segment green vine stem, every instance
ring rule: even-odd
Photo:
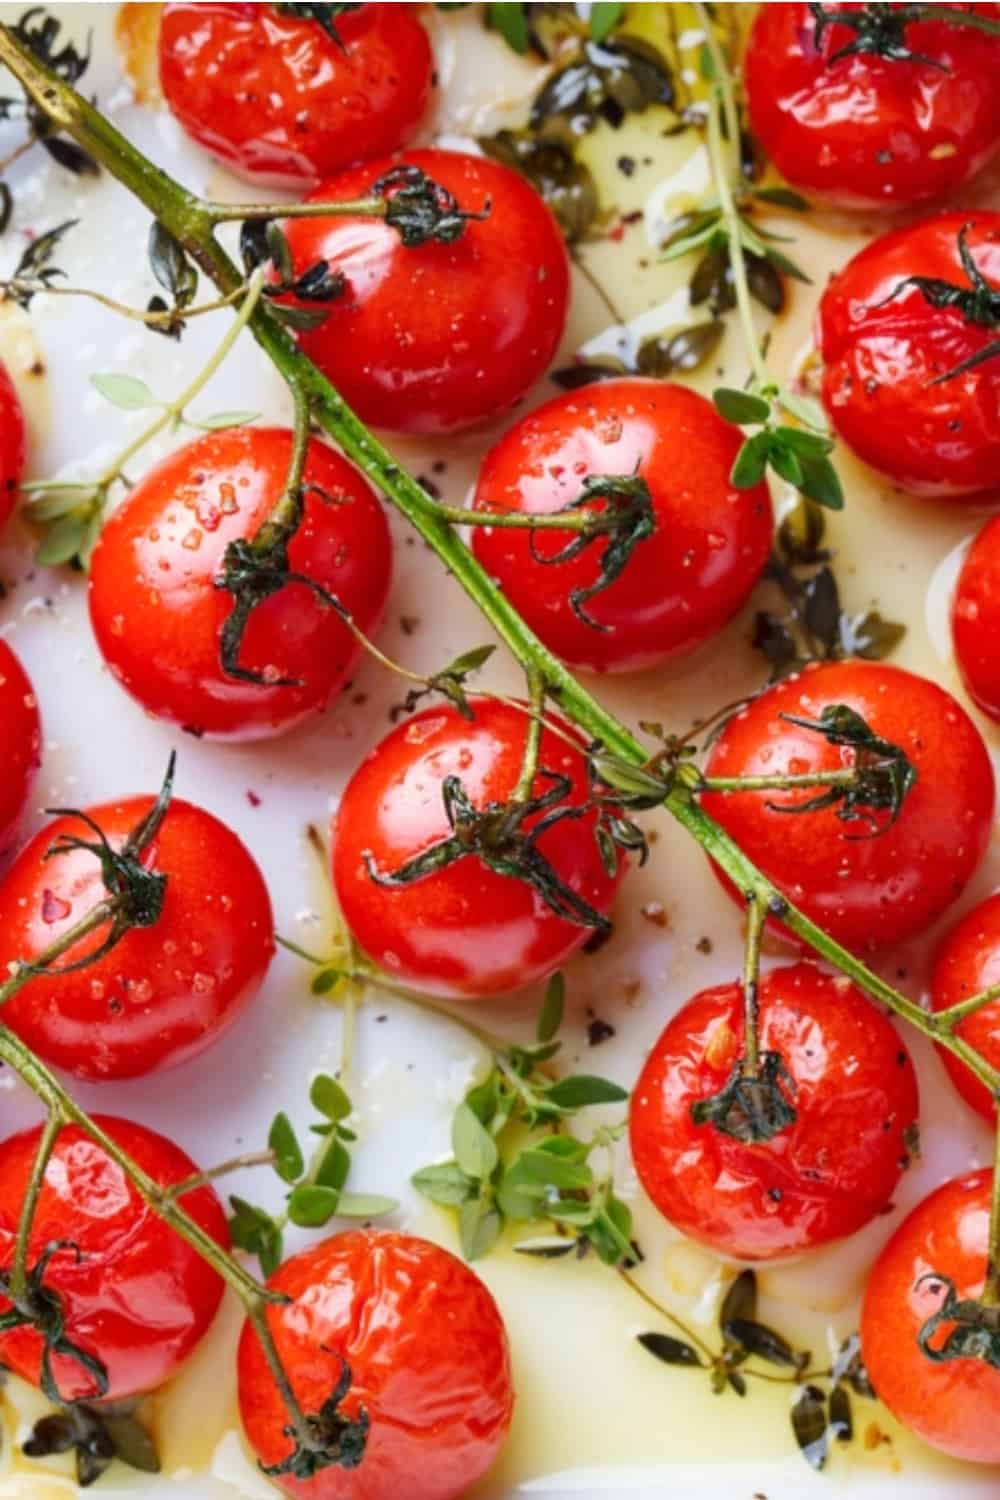
[[[762,937],[767,915],[756,896],[748,897],[746,925],[744,967],[742,984],[744,1007],[744,1061],[743,1072],[745,1080],[753,1080],[758,1077],[760,1066],[760,1056],[758,1026],[759,1016],[759,981]]]
[[[47,1166],[60,1131],[65,1123],[65,1118],[59,1108],[51,1108],[45,1121],[20,1212],[9,1286],[10,1299],[15,1302],[25,1296],[28,1286],[28,1271],[27,1258],[30,1233]]]
[[[159,311],[136,308],[120,302],[93,288],[62,286],[28,277],[17,276],[0,281],[0,293],[15,296],[49,295],[59,297],[81,297],[95,302],[118,315],[154,328],[169,327],[177,317],[176,308]],[[185,307],[183,315],[185,319],[199,316],[226,308],[241,300],[245,294],[244,287],[232,293],[199,305]]]

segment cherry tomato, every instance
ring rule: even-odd
[[[655,513],[655,532],[636,546],[619,578],[582,605],[599,629],[582,620],[571,605],[570,593],[596,583],[608,537],[598,538],[580,556],[562,563],[548,562],[573,542],[574,534],[477,527],[472,531],[474,552],[514,606],[554,653],[574,666],[607,671],[635,671],[655,665],[716,633],[745,602],[767,560],[772,534],[772,508],[766,484],[739,491],[728,480],[741,439],[703,397],[683,387],[650,379],[611,380],[549,401],[511,428],[486,456],[473,501],[475,509],[533,514],[551,514],[578,499],[588,477],[639,475],[648,486]]]
[[[490,1466],[502,1446],[510,1424],[514,1399],[505,1328],[493,1297],[475,1274],[455,1256],[426,1240],[390,1231],[358,1230],[335,1235],[286,1260],[267,1284],[290,1299],[285,1306],[267,1305],[267,1322],[301,1408],[307,1413],[318,1411],[336,1388],[346,1363],[352,1383],[338,1410],[355,1420],[363,1409],[371,1420],[363,1457],[357,1468],[326,1467],[308,1482],[284,1477],[278,1482],[286,1493],[307,1500],[383,1500],[397,1493],[411,1500],[460,1500]],[[290,1451],[285,1407],[270,1375],[257,1336],[247,1322],[238,1349],[239,1408],[248,1440],[265,1465],[279,1463]]]
[[[304,585],[292,582],[258,605],[249,619],[239,664],[264,675],[265,683],[243,681],[225,674],[220,661],[222,628],[233,608],[233,596],[215,586],[228,545],[254,535],[282,494],[291,454],[291,433],[281,429],[237,428],[204,436],[174,452],[151,470],[107,521],[92,558],[89,595],[91,619],[100,650],[121,684],[151,713],[213,738],[251,740],[282,733],[322,708],[350,677],[362,651],[345,624]],[[305,471],[305,516],[289,547],[290,566],[334,594],[368,635],[376,630],[385,608],[391,573],[391,542],[385,517],[370,487],[344,459],[320,442],[311,443]]]
[[[1000,517],[995,517],[982,528],[966,556],[958,580],[951,611],[951,629],[956,659],[966,689],[977,705],[993,719],[1000,721],[1000,661],[995,644],[1000,634]]]
[[[389,974],[428,993],[470,998],[513,990],[550,975],[593,934],[593,929],[557,915],[525,880],[493,872],[473,853],[406,885],[391,887],[375,882],[368,863],[384,878],[452,834],[441,793],[445,779],[457,776],[475,808],[510,800],[519,779],[529,719],[521,710],[488,698],[473,698],[474,720],[464,719],[452,705],[428,708],[400,725],[374,748],[347,785],[333,827],[333,877],[343,917],[363,949]],[[539,836],[537,848],[564,886],[603,917],[609,912],[621,873],[607,874],[595,840],[596,814],[560,820]],[[579,807],[589,799],[584,755],[550,729],[542,731],[539,767],[570,783],[563,806]],[[531,793],[538,798],[554,787],[550,776],[537,775]],[[530,832],[544,812],[527,817],[523,828]]]
[[[25,458],[25,424],[22,410],[15,386],[5,366],[0,361],[0,528],[4,525],[12,513],[16,503],[18,490],[23,474]]]
[[[932,975],[930,993],[933,1010],[939,1011],[965,1000],[1000,982],[1000,894],[995,894],[974,907],[948,932],[937,949]],[[993,1066],[1000,1067],[1000,1000],[987,1005],[959,1023],[955,1033],[969,1043]],[[988,1088],[950,1051],[941,1047],[940,1056],[954,1084],[965,1100],[987,1120],[993,1121],[996,1111],[995,1102]]]
[[[867,52],[837,59],[836,53],[857,40],[857,32],[842,24],[830,25],[817,37],[817,21],[806,3],[772,3],[759,7],[747,46],[744,66],[752,130],[782,175],[795,186],[847,208],[917,203],[953,190],[974,175],[994,154],[1000,142],[1000,102],[995,85],[1000,62],[1000,40],[976,30],[929,20],[906,24],[903,34],[905,48],[933,62],[890,59]],[[976,12],[990,18],[1000,17],[1000,6],[978,4]],[[866,8],[850,0],[829,9],[848,13]]]
[[[162,9],[159,49],[160,82],[169,107],[190,136],[242,177],[286,187],[309,187],[326,175],[362,157],[379,155],[405,145],[423,116],[432,85],[433,59],[428,37],[412,7],[395,4],[366,4],[348,7],[333,20],[339,42],[319,19],[299,18],[293,12],[311,7],[199,1],[195,3],[168,3]]]
[[[791,900],[838,941],[858,950],[879,948],[918,935],[958,897],[985,852],[993,819],[994,777],[988,754],[976,727],[955,700],[938,685],[892,665],[850,660],[812,666],[761,694],[729,721],[716,743],[705,771],[708,776],[807,774],[854,765],[855,751],[831,746],[820,734],[787,721],[787,714],[817,722],[826,706],[843,704],[862,716],[875,733],[903,750],[918,775],[894,824],[887,828],[882,814],[874,837],[864,823],[840,821],[835,808],[793,814],[788,811],[818,796],[817,789],[705,794],[702,805]]]
[[[238,837],[213,815],[176,798],[142,857],[142,864],[168,876],[162,912],[154,926],[132,928],[107,955],[75,973],[39,975],[4,1006],[4,1021],[44,1059],[81,1077],[94,1080],[134,1077],[187,1060],[205,1049],[240,1016],[261,985],[274,950],[273,923],[268,892],[256,863]],[[107,895],[97,857],[83,848],[45,858],[61,834],[95,842],[94,830],[72,814],[46,825],[19,855],[0,884],[0,971],[16,960],[33,960]],[[120,847],[152,806],[153,798],[136,797],[86,810],[114,847]],[[73,945],[58,964],[66,965],[95,950],[109,930],[106,925]]]
[[[974,1299],[982,1293],[985,1279],[992,1172],[983,1170],[953,1179],[925,1198],[900,1225],[876,1262],[867,1284],[861,1323],[862,1358],[879,1396],[896,1418],[931,1445],[956,1458],[990,1464],[1000,1463],[1000,1371],[982,1359],[964,1358],[934,1362],[921,1351],[916,1338],[925,1324],[941,1307],[946,1289],[933,1273],[954,1283],[958,1299]],[[932,1338],[932,1347],[940,1350],[947,1326]]]
[[[760,1047],[780,1054],[792,1081],[783,1087],[798,1116],[793,1124],[764,1143],[744,1143],[692,1118],[691,1106],[722,1091],[741,1054],[744,1030],[742,986],[734,983],[703,991],[687,1003],[669,1023],[651,1052],[633,1093],[630,1124],[632,1154],[642,1185],[660,1212],[686,1234],[727,1255],[746,1260],[765,1260],[797,1253],[855,1232],[886,1207],[908,1159],[907,1133],[917,1119],[918,1095],[912,1060],[892,1025],[855,987],[805,962],[765,974],[760,986]]]
[[[207,1262],[147,1206],[117,1163],[77,1125],[63,1126],[47,1167],[29,1239],[29,1271],[53,1242],[68,1241],[77,1249],[59,1248],[51,1257],[41,1285],[59,1298],[65,1317],[65,1337],[106,1368],[108,1391],[99,1392],[94,1375],[69,1355],[53,1355],[52,1368],[58,1390],[66,1402],[103,1396],[112,1401],[156,1389],[175,1372],[209,1328],[221,1299],[224,1283]],[[200,1170],[184,1152],[165,1137],[130,1121],[97,1115],[94,1121],[157,1183],[167,1187],[184,1181]],[[10,1271],[20,1212],[41,1134],[38,1126],[0,1143],[0,1266]],[[0,1359],[26,1380],[39,1384],[42,1339],[36,1328],[22,1327],[0,1335]],[[180,1205],[225,1250],[229,1244],[224,1210],[213,1188],[204,1185],[180,1197]]]
[[[959,235],[964,231],[974,262],[989,284],[1000,290],[1000,213],[946,213],[875,240],[832,277],[818,309],[816,340],[824,362],[822,396],[837,432],[859,457],[910,493],[946,497],[970,494],[1000,485],[1000,435],[996,421],[1000,355],[959,374],[950,374],[997,339],[997,330],[967,321],[960,309],[932,306],[917,287],[905,284],[909,276],[929,277],[969,291],[970,283],[960,261]]]
[[[373,183],[401,161],[417,166],[454,195],[463,210],[490,210],[486,220],[469,222],[457,242],[404,247],[398,231],[379,218],[301,218],[284,226],[297,275],[323,259],[344,274],[348,286],[319,327],[299,334],[301,345],[365,421],[392,431],[435,434],[453,431],[502,414],[544,374],[558,346],[565,323],[569,292],[569,259],[553,215],[534,189],[513,170],[485,158],[430,148],[363,164],[322,183],[307,201],[352,200],[370,195]]]
[[[15,654],[4,641],[0,639],[0,857],[9,851],[28,798],[41,757],[41,726],[37,702],[31,682]]]

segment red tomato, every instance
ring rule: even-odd
[[[380,874],[389,874],[451,834],[442,799],[442,782],[457,775],[476,808],[509,800],[518,781],[529,720],[524,712],[490,698],[474,698],[471,723],[449,705],[429,708],[403,723],[378,744],[355,773],[344,793],[333,827],[333,874],[340,910],[359,944],[387,973],[426,992],[459,997],[481,996],[513,990],[551,975],[594,931],[555,914],[526,881],[492,872],[473,854],[406,885],[390,888],[375,882],[365,860],[369,856]],[[603,916],[610,910],[621,873],[607,875],[594,836],[596,816],[593,812],[557,823],[539,837],[538,849],[569,889]],[[540,767],[567,778],[572,785],[565,803],[577,807],[589,799],[584,755],[547,728],[541,738]],[[532,792],[537,796],[550,789],[552,782],[539,774]],[[527,830],[539,821],[535,814],[524,822]]]
[[[947,934],[937,949],[931,981],[931,1004],[935,1011],[944,1010],[1000,982],[1000,894],[994,894],[968,912]],[[969,1043],[993,1066],[1000,1068],[1000,1000],[966,1018],[957,1026],[957,1035]],[[955,1086],[968,1103],[990,1122],[995,1118],[996,1106],[988,1088],[950,1051],[940,1048],[941,1058]]]
[[[370,195],[372,184],[401,160],[421,168],[469,211],[491,210],[486,220],[469,222],[456,243],[404,247],[397,231],[378,218],[297,218],[284,226],[297,275],[323,259],[346,276],[347,287],[319,328],[299,334],[300,344],[365,421],[392,431],[435,434],[453,431],[502,414],[544,374],[558,346],[565,323],[569,292],[569,261],[555,218],[533,188],[515,172],[485,158],[430,148],[363,164],[322,183],[308,201],[350,200]]]
[[[978,268],[990,284],[1000,290],[1000,213],[946,213],[875,240],[832,277],[819,307],[815,337],[824,362],[823,399],[838,434],[861,459],[911,493],[945,497],[970,494],[1000,485],[1000,433],[997,418],[1000,401],[1000,355],[938,384],[933,383],[997,340],[997,330],[967,322],[960,309],[932,307],[918,288],[902,284],[911,276],[936,278],[968,290],[969,282],[959,258],[958,234],[968,225],[967,243]]]
[[[305,1413],[316,1412],[336,1389],[345,1361],[353,1379],[339,1410],[352,1419],[365,1409],[371,1422],[364,1455],[357,1468],[326,1467],[308,1482],[282,1476],[279,1487],[302,1500],[384,1500],[395,1493],[409,1500],[460,1500],[490,1466],[502,1446],[511,1421],[513,1398],[506,1332],[494,1299],[476,1275],[455,1256],[426,1240],[390,1231],[358,1230],[335,1235],[287,1260],[267,1284],[292,1299],[286,1306],[267,1305],[267,1321],[299,1403]],[[257,1336],[247,1322],[238,1349],[239,1408],[248,1440],[264,1464],[273,1465],[289,1454],[286,1410],[270,1375]]]
[[[769,3],[758,8],[744,60],[751,126],[766,153],[789,183],[843,206],[858,207],[916,203],[948,192],[965,182],[987,162],[1000,144],[1000,102],[995,83],[1000,64],[1000,40],[975,30],[931,21],[907,24],[903,35],[905,48],[941,64],[889,59],[867,53],[834,60],[836,53],[857,39],[856,31],[840,23],[827,28],[816,43],[816,21],[806,3]],[[866,8],[849,0],[828,9],[846,13]],[[980,3],[978,14],[1000,17],[1000,6]]]
[[[620,379],[554,398],[505,433],[484,461],[473,503],[476,509],[546,515],[577,499],[588,476],[642,476],[648,485],[655,512],[654,535],[638,543],[618,580],[584,603],[584,609],[603,629],[587,625],[571,608],[569,593],[595,583],[607,538],[598,538],[576,559],[548,566],[536,559],[552,557],[573,541],[573,534],[474,528],[472,549],[508,599],[554,653],[574,666],[607,671],[634,671],[653,666],[715,634],[745,602],[768,558],[773,522],[769,492],[764,482],[747,491],[734,488],[728,479],[741,439],[702,396],[678,385],[643,379]]]
[[[233,607],[233,596],[215,586],[228,544],[254,535],[281,495],[291,454],[291,433],[282,429],[237,428],[204,436],[174,452],[151,470],[107,521],[92,558],[89,595],[91,619],[100,650],[121,684],[151,713],[213,738],[253,740],[283,732],[322,708],[350,677],[362,652],[345,624],[305,586],[291,583],[255,608],[244,637],[239,664],[261,673],[274,685],[242,681],[224,674],[220,659],[222,628]],[[391,541],[383,512],[368,484],[342,457],[320,442],[312,442],[305,471],[306,514],[289,548],[290,568],[313,579],[338,598],[368,635],[376,630],[384,611],[391,575]],[[280,678],[292,678],[297,685],[281,685]]]
[[[143,864],[168,875],[162,914],[153,926],[131,929],[106,956],[72,974],[39,975],[4,1006],[4,1022],[46,1060],[83,1078],[96,1080],[134,1077],[196,1057],[239,1017],[261,985],[274,950],[273,923],[268,892],[256,863],[236,835],[213,815],[176,798],[143,856]],[[32,960],[107,895],[97,857],[83,849],[44,858],[61,833],[94,841],[94,833],[78,818],[68,815],[49,824],[24,848],[0,884],[0,972],[16,959]],[[136,797],[87,809],[114,847],[119,847],[153,805],[150,797]],[[70,948],[60,964],[70,963],[95,949],[109,929],[105,926]]]
[[[800,774],[837,769],[854,763],[854,750],[832,746],[818,733],[801,728],[780,716],[793,715],[817,721],[826,705],[843,704],[860,714],[876,733],[904,751],[918,775],[895,823],[869,838],[864,825],[838,820],[834,808],[794,815],[784,811],[817,796],[815,789],[705,794],[702,805],[788,897],[834,938],[854,949],[875,949],[919,935],[958,897],[986,849],[994,815],[994,777],[988,754],[976,727],[955,700],[938,685],[895,666],[850,660],[813,666],[762,693],[728,723],[713,749],[705,772],[709,776]]]
[[[41,757],[41,726],[37,702],[31,682],[15,654],[4,641],[0,639],[0,857],[9,851],[28,798]]]
[[[23,473],[25,457],[25,427],[22,409],[15,386],[5,366],[0,361],[0,528],[4,525],[14,510]]]
[[[993,719],[1000,721],[1000,657],[995,647],[1000,634],[1000,516],[987,523],[978,534],[963,563],[952,605],[951,624],[955,656],[967,691],[979,707]]]
[[[985,1280],[992,1173],[984,1170],[948,1181],[918,1205],[898,1228],[874,1266],[867,1284],[861,1323],[862,1357],[879,1397],[898,1419],[930,1445],[956,1458],[991,1464],[1000,1464],[1000,1371],[980,1359],[966,1358],[935,1363],[923,1354],[916,1339],[926,1321],[940,1309],[946,1290],[930,1273],[951,1279],[960,1299],[974,1299],[982,1292]],[[940,1349],[941,1334],[932,1339],[932,1346]]]
[[[194,3],[168,3],[162,9],[159,49],[160,82],[169,107],[190,135],[240,176],[281,186],[304,188],[361,157],[383,154],[406,143],[423,117],[432,84],[433,58],[428,38],[412,7],[396,4],[365,4],[346,8],[333,20],[342,45],[319,22],[285,13],[297,7],[198,0]]]
[[[691,1118],[691,1105],[721,1092],[740,1056],[744,1031],[742,985],[734,983],[700,992],[671,1020],[651,1052],[633,1093],[630,1128],[632,1154],[642,1185],[660,1212],[687,1235],[737,1259],[765,1260],[794,1254],[852,1233],[885,1209],[908,1159],[906,1132],[918,1118],[917,1084],[911,1058],[889,1020],[846,980],[830,977],[811,964],[803,963],[767,973],[760,985],[760,1050],[779,1052],[796,1087],[787,1091],[798,1117],[794,1124],[765,1143],[743,1143]]]
[[[67,1124],[60,1133],[46,1171],[29,1241],[29,1270],[53,1241],[71,1241],[81,1253],[62,1248],[53,1255],[41,1285],[58,1295],[65,1315],[66,1337],[104,1365],[110,1382],[106,1393],[98,1393],[93,1375],[70,1356],[54,1355],[52,1365],[58,1389],[67,1402],[102,1395],[114,1401],[157,1388],[173,1374],[211,1326],[224,1286],[217,1273],[146,1205],[118,1165],[79,1126]],[[182,1150],[160,1134],[123,1119],[95,1115],[95,1121],[160,1186],[181,1183],[200,1170]],[[41,1132],[40,1126],[0,1143],[0,1265],[10,1270],[19,1216]],[[19,1375],[38,1385],[42,1340],[35,1328],[19,1328],[0,1335],[0,1359]],[[204,1185],[178,1200],[187,1213],[226,1250],[229,1243],[224,1210],[213,1188]]]

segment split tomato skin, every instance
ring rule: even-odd
[[[41,724],[37,701],[31,681],[17,657],[5,641],[0,640],[0,858],[9,853],[41,761]]]
[[[865,1366],[879,1397],[898,1420],[930,1445],[955,1458],[985,1464],[1000,1464],[1000,1372],[982,1359],[966,1358],[934,1363],[918,1347],[917,1337],[924,1324],[941,1306],[946,1290],[930,1273],[951,1279],[960,1300],[978,1298],[985,1282],[992,1173],[983,1169],[946,1182],[919,1204],[901,1224],[880,1255],[868,1278],[861,1319],[861,1351]],[[931,1342],[940,1348],[941,1334]]]
[[[655,533],[637,544],[620,576],[583,605],[600,629],[588,624],[573,611],[569,593],[595,583],[607,538],[598,538],[578,557],[564,563],[545,563],[572,542],[575,534],[475,527],[471,536],[474,553],[524,619],[556,655],[574,667],[611,672],[643,671],[694,647],[721,629],[745,602],[766,564],[774,526],[767,484],[736,490],[729,478],[741,441],[737,430],[723,421],[705,398],[681,386],[649,379],[620,379],[556,397],[521,420],[502,437],[484,459],[473,502],[473,509],[538,514],[555,512],[578,498],[588,476],[639,476],[647,482],[655,513]]]
[[[6,524],[15,507],[25,465],[25,421],[16,388],[4,364],[0,361],[0,529]]]
[[[432,87],[433,57],[428,37],[412,6],[370,3],[348,9],[334,19],[343,47],[316,21],[281,13],[278,5],[200,2],[166,4],[162,9],[159,45],[160,82],[168,106],[189,135],[238,175],[257,183],[303,189],[362,156],[380,155],[406,144],[423,117]]]
[[[273,920],[268,892],[255,861],[237,836],[210,813],[175,797],[141,861],[168,876],[162,912],[154,926],[132,929],[102,958],[73,974],[40,974],[7,1003],[3,1021],[48,1062],[87,1080],[98,1081],[138,1077],[192,1059],[210,1045],[241,1016],[261,985],[274,951]],[[64,833],[93,842],[96,835],[80,818],[69,815],[47,825],[21,852],[0,884],[0,970],[16,960],[33,960],[107,895],[98,861],[92,853],[79,849],[45,859],[55,840]],[[119,848],[153,805],[152,797],[136,797],[87,809],[113,846]],[[72,946],[59,962],[68,965],[96,949],[109,930],[108,924]]]
[[[29,1270],[53,1241],[71,1241],[80,1251],[60,1250],[53,1255],[42,1285],[58,1295],[65,1314],[67,1338],[103,1363],[110,1379],[106,1400],[119,1400],[155,1389],[172,1376],[209,1328],[222,1297],[223,1283],[217,1272],[146,1205],[116,1162],[79,1127],[71,1124],[62,1128],[46,1171],[29,1239]],[[127,1120],[97,1115],[94,1120],[157,1184],[167,1187],[183,1182],[199,1170],[186,1153],[162,1135]],[[19,1216],[42,1131],[39,1126],[0,1142],[0,1266],[11,1268]],[[0,1359],[17,1374],[38,1386],[42,1342],[37,1330],[20,1327],[0,1336]],[[207,1184],[181,1196],[180,1205],[224,1250],[230,1247],[225,1214],[216,1192]],[[67,1400],[92,1400],[98,1395],[92,1376],[71,1358],[55,1354],[52,1367],[60,1393]],[[10,1310],[0,1297],[0,1310]]]
[[[986,523],[973,542],[960,571],[951,610],[951,629],[956,660],[965,688],[978,707],[991,718],[1000,723],[1000,655],[995,647],[1000,635],[1000,517],[995,517]]]
[[[910,494],[942,498],[961,497],[996,488],[1000,481],[1000,368],[994,359],[934,384],[995,341],[997,330],[967,322],[958,308],[933,308],[916,286],[902,286],[910,276],[937,278],[966,290],[970,286],[959,256],[959,233],[965,229],[968,247],[978,268],[990,285],[1000,290],[1000,213],[944,213],[876,239],[832,277],[817,310],[816,343],[823,362],[822,398],[839,437],[865,462]]]
[[[813,799],[821,789],[703,794],[702,806],[788,898],[835,939],[855,951],[876,950],[920,935],[960,895],[988,846],[994,811],[994,775],[983,739],[963,708],[939,685],[893,665],[850,659],[813,665],[763,692],[730,720],[716,742],[705,769],[708,777],[804,774],[835,770],[854,764],[854,750],[829,745],[821,734],[788,722],[787,715],[818,721],[827,706],[844,705],[861,715],[878,736],[901,748],[918,774],[894,824],[885,827],[886,813],[876,813],[880,831],[873,837],[863,823],[840,821],[835,808],[795,813],[788,811]]]
[[[358,943],[392,978],[431,994],[467,999],[511,991],[548,977],[594,932],[553,913],[526,881],[493,872],[472,854],[409,884],[390,888],[375,882],[365,860],[370,857],[379,873],[388,875],[451,834],[441,797],[444,778],[458,775],[475,808],[510,799],[518,782],[529,721],[525,712],[491,698],[470,698],[474,719],[466,721],[452,705],[430,707],[397,726],[365,759],[346,788],[333,824],[333,878],[340,910]],[[537,847],[569,888],[604,917],[610,910],[622,872],[622,861],[613,875],[605,869],[595,839],[595,812],[560,821],[540,836]],[[541,739],[539,766],[572,782],[565,805],[580,807],[589,797],[583,751],[546,728]],[[533,796],[549,791],[551,781],[539,775],[534,782]],[[523,825],[529,831],[541,815],[533,815]]]
[[[355,1420],[363,1408],[371,1418],[361,1465],[349,1471],[329,1466],[307,1482],[283,1476],[278,1482],[284,1492],[301,1500],[382,1500],[396,1493],[410,1500],[460,1500],[489,1468],[502,1446],[510,1424],[514,1400],[506,1333],[494,1299],[475,1273],[449,1252],[420,1238],[390,1231],[360,1230],[334,1235],[284,1262],[267,1285],[291,1299],[287,1306],[268,1305],[265,1317],[301,1408],[316,1412],[335,1389],[346,1363],[353,1382],[339,1410]],[[255,1331],[246,1323],[237,1353],[240,1410],[247,1439],[265,1465],[280,1462],[288,1453],[287,1414],[269,1372]]]
[[[963,1001],[1000,982],[1000,894],[994,894],[970,910],[943,938],[936,951],[930,985],[931,1007],[939,1012]],[[1000,1068],[1000,999],[960,1021],[955,1032],[994,1066]],[[996,1104],[988,1088],[950,1050],[939,1048],[939,1055],[955,1087],[968,1104],[990,1123],[996,1118]]]
[[[229,543],[253,537],[281,496],[291,456],[292,436],[288,430],[241,427],[207,435],[175,451],[145,475],[108,519],[92,558],[89,593],[90,615],[98,646],[116,679],[149,713],[209,738],[248,741],[282,734],[323,709],[353,673],[362,649],[335,611],[301,583],[291,582],[253,609],[238,661],[268,679],[262,683],[242,681],[223,672],[220,633],[233,608],[233,596],[216,585]],[[321,442],[311,442],[304,474],[306,493],[304,517],[289,546],[290,571],[307,576],[337,598],[367,635],[376,632],[384,612],[391,579],[391,540],[383,511],[368,483],[343,458]]]
[[[300,218],[284,225],[297,276],[322,260],[345,275],[347,286],[319,327],[299,333],[299,343],[365,422],[393,432],[436,435],[457,431],[498,416],[522,397],[547,370],[564,331],[569,295],[569,262],[563,239],[551,211],[529,183],[512,170],[486,158],[440,149],[425,149],[363,163],[323,182],[307,201],[350,200],[370,196],[375,182],[400,163],[416,166],[454,195],[463,210],[489,212],[485,220],[468,222],[456,242],[403,246],[398,231],[379,218]]]
[[[770,3],[758,9],[748,42],[744,63],[751,127],[767,155],[789,183],[807,193],[846,208],[901,206],[918,203],[952,191],[977,173],[1000,147],[1000,102],[995,85],[1000,62],[1000,39],[928,19],[905,27],[906,47],[942,65],[886,59],[869,53],[833,60],[838,51],[857,39],[855,31],[839,23],[826,28],[817,47],[815,19],[806,3]],[[984,3],[976,9],[991,18],[1000,17],[999,6]],[[863,9],[850,1],[835,8],[843,12]]]
[[[806,962],[768,972],[760,984],[760,1049],[781,1054],[795,1086],[787,1092],[798,1115],[795,1123],[765,1143],[742,1143],[692,1119],[691,1106],[722,1091],[740,1057],[744,1032],[742,986],[736,982],[700,992],[674,1016],[654,1046],[634,1089],[630,1119],[631,1154],[645,1191],[662,1214],[687,1235],[736,1260],[764,1261],[791,1256],[853,1233],[885,1209],[908,1159],[907,1133],[918,1117],[918,1092],[912,1060],[892,1025],[854,986]]]

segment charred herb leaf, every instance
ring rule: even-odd
[[[160,1470],[159,1459],[151,1436],[134,1415],[135,1402],[122,1402],[99,1408],[80,1403],[74,1403],[40,1419],[35,1424],[22,1450],[27,1457],[38,1458],[75,1451],[77,1484],[83,1489],[95,1482],[116,1459],[141,1472],[156,1473]]]
[[[846,705],[825,705],[818,721],[782,714],[788,722],[821,735],[830,745],[852,749],[855,755],[854,766],[857,778],[848,786],[834,786],[798,804],[767,804],[773,810],[794,814],[834,808],[836,817],[844,822],[862,822],[868,831],[853,836],[857,838],[879,836],[897,820],[906,797],[917,782],[917,771],[902,748],[876,734],[862,716]],[[887,818],[877,817],[886,812]]]
[[[667,1364],[695,1367],[702,1367],[702,1361],[693,1346],[672,1336],[656,1332],[638,1334],[637,1341],[654,1357]]]
[[[326,1468],[336,1466],[350,1471],[362,1463],[367,1443],[370,1420],[366,1409],[360,1408],[355,1418],[348,1418],[340,1410],[341,1404],[351,1389],[352,1373],[349,1365],[342,1359],[340,1377],[335,1388],[316,1413],[307,1414],[305,1419],[306,1437],[302,1438],[294,1427],[285,1427],[285,1434],[293,1439],[293,1448],[286,1458],[273,1465],[260,1464],[262,1471],[270,1477],[290,1476],[301,1481],[307,1481]]]
[[[34,295],[57,279],[65,277],[66,273],[52,264],[53,257],[64,236],[79,223],[78,219],[69,219],[38,236],[30,243],[21,256],[8,283],[5,296],[23,308],[28,308]]]
[[[800,1450],[809,1465],[818,1471],[824,1469],[829,1453],[829,1436],[825,1394],[821,1388],[813,1384],[807,1384],[802,1390],[791,1408],[791,1422],[794,1434]]]
[[[581,136],[592,131],[601,120],[618,129],[629,114],[643,112],[651,105],[673,106],[675,98],[672,74],[667,62],[655,48],[639,38],[624,35],[599,43],[589,39],[584,42],[579,55],[554,73],[543,86],[533,103],[530,120],[533,129],[560,118],[574,135]]]
[[[40,5],[25,11],[11,29],[14,38],[65,83],[75,87],[90,64],[92,37],[89,33],[84,51],[78,50],[74,42],[61,40],[61,22]],[[0,118],[10,119],[22,115],[28,127],[29,139],[38,140],[56,163],[76,175],[97,175],[100,169],[96,161],[71,139],[58,133],[44,110],[25,95],[0,98]],[[2,189],[9,196],[9,189]]]
[[[598,190],[591,171],[579,160],[566,142],[543,132],[504,129],[493,136],[480,138],[478,143],[486,155],[518,172],[532,184],[553,212],[568,243],[573,244],[585,239],[601,218]]]
[[[155,219],[150,229],[148,249],[150,265],[158,283],[170,294],[172,307],[176,315],[165,325],[151,325],[154,330],[172,338],[179,339],[186,325],[182,313],[193,302],[198,286],[198,271],[175,236]],[[148,305],[148,311],[168,311],[168,306],[160,296],[154,296]]]
[[[379,177],[373,185],[372,191],[386,202],[385,221],[397,231],[404,247],[414,248],[432,241],[444,244],[452,243],[463,235],[469,222],[487,220],[491,210],[488,200],[479,210],[462,209],[451,192],[428,176],[422,169],[411,164],[400,164]]]

